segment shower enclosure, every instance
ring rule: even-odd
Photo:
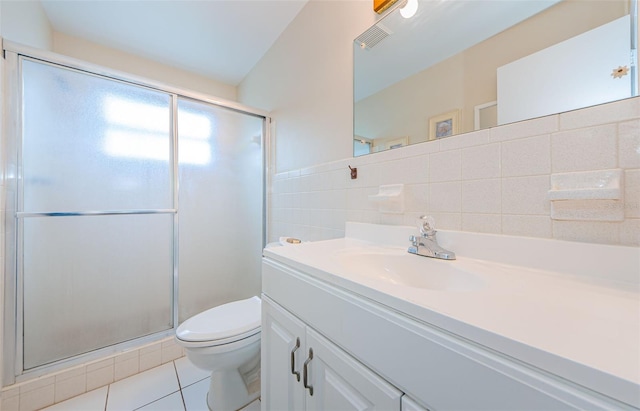
[[[5,360],[4,383],[9,383],[22,374],[42,372],[63,362],[79,362],[88,356],[113,352],[125,343],[169,335],[182,320],[213,306],[260,293],[260,258],[264,240],[264,139],[269,118],[255,110],[119,75],[52,55],[8,45],[6,86],[9,116],[5,160],[5,254],[4,359],[17,359],[10,367]]]

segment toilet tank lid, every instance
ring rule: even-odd
[[[248,299],[236,301],[221,305],[210,309],[196,315],[188,319],[179,326],[176,332],[176,336],[180,339],[186,341],[211,341],[223,339],[245,334],[260,327],[261,321],[261,299],[255,296]]]

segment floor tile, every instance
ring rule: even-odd
[[[168,363],[111,384],[108,397],[106,411],[130,411],[136,409],[180,390],[173,362]]]
[[[108,387],[106,386],[78,396],[43,409],[42,411],[104,411],[107,399]]]
[[[184,411],[185,409],[181,393],[177,392],[153,402],[145,406],[138,409],[138,411]]]
[[[210,382],[210,377],[200,381],[187,387],[182,390],[185,405],[187,411],[209,411],[206,400]]]
[[[200,369],[196,367],[190,362],[186,356],[175,361],[176,368],[180,385],[183,388],[202,380],[210,376],[211,372]]]

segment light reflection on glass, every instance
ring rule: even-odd
[[[116,157],[139,158],[158,160],[169,161],[169,139],[162,135],[138,133],[137,132],[118,130],[108,130],[105,134],[105,140],[104,149],[108,154]]]
[[[180,128],[180,133],[181,139],[185,137],[189,139],[193,139],[208,140],[211,136],[211,122],[209,118],[200,114],[191,113],[181,109],[179,114]]]
[[[104,99],[103,109],[105,119],[108,123],[103,147],[106,153],[115,157],[169,161],[170,155],[169,123],[170,119],[169,108],[144,103],[130,100],[111,95],[107,95]],[[211,147],[209,141],[212,127],[210,119],[203,115],[180,111],[180,128],[179,151],[180,163],[199,165],[207,165],[211,160]]]
[[[109,124],[121,126],[142,131],[154,131],[164,133],[168,132],[170,117],[168,107],[161,107],[121,98],[113,95],[107,95],[104,99],[103,105],[105,118]]]

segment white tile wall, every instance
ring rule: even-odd
[[[548,216],[526,215],[516,215],[502,214],[502,233],[508,235],[550,238],[552,237],[552,226],[551,221]]]
[[[462,181],[462,212],[467,213],[486,213],[501,214],[501,179],[486,179],[482,180]]]
[[[631,219],[631,218],[640,219],[640,169],[634,169],[630,170],[626,170],[624,176],[625,196],[625,200],[624,204],[625,208],[625,217]],[[640,157],[640,153],[639,151],[638,157]]]
[[[70,398],[74,397],[87,391],[86,367],[81,366],[61,373],[55,376],[55,393],[54,402],[60,402]]]
[[[461,150],[453,150],[451,151],[447,151],[431,154],[429,160],[429,182],[439,182],[461,180],[461,166],[462,162],[461,157]],[[389,168],[389,164],[385,164],[385,169]]]
[[[86,369],[87,391],[91,391],[97,388],[105,386],[114,382],[114,361],[113,357],[108,359],[87,365]]]
[[[161,344],[155,344],[150,346],[144,347],[139,350],[139,371],[141,372],[153,368],[162,364],[162,348]]]
[[[462,230],[467,231],[498,234],[501,233],[501,216],[498,214],[482,214],[462,213]]]
[[[131,376],[139,372],[139,354],[138,350],[134,350],[129,352],[121,354],[121,355],[115,358],[115,362],[114,377],[115,381]]]
[[[352,158],[271,176],[269,229],[270,242],[281,236],[295,236],[307,241],[343,237],[345,221],[353,221],[412,226],[417,215],[428,213],[435,217],[437,226],[446,229],[505,234],[635,246],[640,246],[640,97],[623,101],[498,127],[357,158]],[[550,204],[547,198],[552,173],[605,169],[622,167],[625,171],[625,220],[621,222],[556,221],[550,219]],[[405,211],[402,215],[382,214],[368,199],[368,195],[376,193],[380,184],[405,183]],[[358,180],[349,179],[349,165],[358,168]]]
[[[569,129],[589,127],[603,124],[623,122],[627,120],[637,119],[640,112],[640,98],[636,98],[610,103],[564,113],[559,115],[559,123],[561,129]]]
[[[175,341],[173,336],[155,342],[102,359],[94,361],[3,388],[0,392],[0,410],[7,411],[34,411],[113,383],[135,375],[141,372],[175,360],[184,356],[184,351]]]
[[[619,166],[623,168],[640,168],[640,120],[635,120],[633,121],[625,122],[618,124],[619,146]]]
[[[461,197],[461,182],[445,182],[441,183],[434,183],[430,185],[429,200],[429,209],[438,212],[460,212],[462,200]]]
[[[541,175],[541,176],[502,178],[502,212],[506,214],[533,215],[548,215],[550,208],[549,202],[546,197],[550,187],[550,179],[548,175]]]
[[[500,144],[495,143],[464,149],[462,151],[462,179],[468,180],[475,179],[497,178],[501,176]]]
[[[550,174],[551,170],[550,141],[550,135],[539,136],[501,143],[502,153],[502,177],[513,177]]]
[[[489,141],[504,141],[548,134],[555,132],[559,130],[558,116],[555,115],[509,124],[490,129]]]
[[[551,147],[551,155],[552,171],[558,173],[616,168],[618,162],[617,137],[617,124],[607,124],[606,125],[596,126],[552,134]]]

